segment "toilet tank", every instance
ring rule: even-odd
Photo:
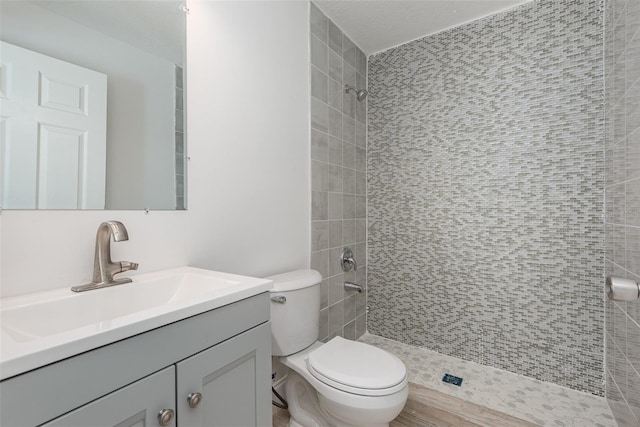
[[[320,284],[322,277],[319,272],[312,270],[298,270],[268,277],[273,283],[273,287],[270,291],[271,303],[272,351],[273,356],[286,356],[302,350],[317,341],[319,332],[320,296]]]

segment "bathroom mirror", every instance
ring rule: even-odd
[[[184,4],[173,1],[34,1],[0,1],[0,203],[2,209],[142,209],[161,210],[186,209],[186,153],[184,78],[186,15]]]

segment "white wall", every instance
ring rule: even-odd
[[[3,41],[75,64],[107,74],[108,79],[106,207],[117,209],[168,208],[175,206],[174,94],[175,90],[174,64],[167,60],[100,33],[47,10],[25,2],[2,2],[1,34]],[[162,191],[146,191],[152,185]],[[157,169],[151,165],[163,165]]]
[[[188,86],[189,206],[188,211],[153,211],[149,214],[139,211],[3,211],[1,217],[1,297],[69,286],[87,281],[91,277],[95,232],[101,221],[111,219],[122,220],[129,230],[130,241],[112,244],[113,259],[140,262],[139,273],[183,265],[191,265],[237,273],[258,276],[309,266],[309,163],[308,2],[207,2],[189,2],[187,76]]]

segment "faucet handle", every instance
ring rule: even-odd
[[[121,268],[120,272],[123,272],[131,270],[137,270],[139,266],[139,264],[137,263],[126,261],[119,261]]]
[[[353,255],[353,251],[349,248],[345,247],[341,253],[340,262],[341,267],[344,272],[349,272],[353,266],[354,271],[358,270],[357,269],[357,263]]]

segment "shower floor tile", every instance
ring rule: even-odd
[[[366,333],[359,341],[375,345],[397,355],[406,365],[410,382],[430,388],[464,400],[544,426],[615,427],[617,425],[605,399],[592,395],[505,371],[448,356]],[[461,387],[441,382],[445,373],[464,378]]]

